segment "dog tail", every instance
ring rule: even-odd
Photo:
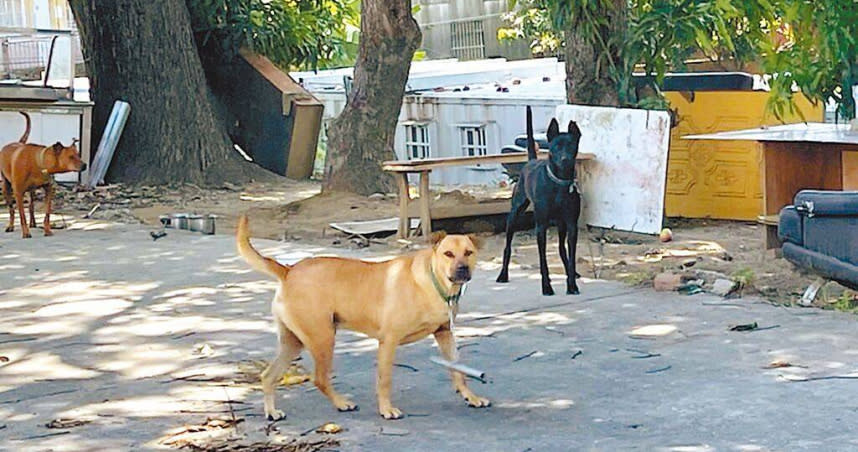
[[[530,106],[526,106],[526,118],[527,148],[528,160],[535,160],[538,158],[537,153],[537,146],[534,137],[533,129],[533,125],[532,110]]]
[[[26,143],[28,139],[31,129],[31,121],[30,117],[26,112],[20,111],[19,113],[24,116],[26,123],[25,131],[19,140],[20,143]]]
[[[239,220],[236,235],[237,245],[239,253],[252,268],[260,272],[274,276],[280,279],[285,278],[292,267],[283,265],[270,258],[261,255],[250,243],[248,220],[247,216],[243,215]]]

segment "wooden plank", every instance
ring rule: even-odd
[[[399,238],[404,239],[408,237],[410,231],[408,213],[408,207],[410,199],[407,175],[403,173],[396,176],[399,189],[399,220],[397,236]]]
[[[383,170],[393,172],[417,172],[434,169],[442,167],[484,164],[523,163],[527,161],[527,153],[511,153],[509,154],[496,154],[483,156],[467,157],[452,157],[436,158],[413,160],[405,160],[389,161],[383,162]],[[575,161],[582,161],[593,160],[595,156],[589,153],[579,153]],[[549,152],[541,151],[538,156],[541,160],[548,158]]]
[[[858,190],[858,150],[844,150],[841,155],[842,161],[842,190]]]
[[[431,218],[430,211],[431,195],[429,189],[429,171],[424,171],[420,173],[419,189],[420,203],[419,201],[420,209],[421,227],[424,239],[429,239],[431,232]]]
[[[509,198],[504,200],[491,201],[450,206],[434,206],[430,207],[430,214],[431,218],[437,220],[444,219],[504,214],[508,213],[511,206]],[[408,216],[412,218],[417,218],[420,214],[416,205],[411,205],[408,210]],[[532,212],[532,203],[527,210]]]
[[[351,235],[361,235],[366,236],[383,232],[398,231],[398,227],[399,217],[384,218],[386,219],[363,221],[341,222],[328,223],[331,228],[345,233]],[[410,226],[415,229],[418,225],[419,221],[415,219],[410,222]]]
[[[796,194],[804,189],[842,190],[842,176],[840,152],[840,145],[832,145],[809,143],[763,142],[763,179],[764,215],[777,215],[784,206],[791,205]]]
[[[767,225],[773,225],[775,226],[779,225],[779,215],[768,215],[762,216],[762,215],[757,218],[757,223]]]

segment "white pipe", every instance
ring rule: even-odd
[[[457,362],[453,362],[434,356],[429,359],[435,363],[445,367],[481,381],[485,383],[486,380],[484,372],[478,370]]]

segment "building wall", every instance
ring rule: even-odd
[[[525,106],[530,105],[533,110],[535,131],[543,133],[554,114],[556,106],[563,103],[562,99],[529,100],[525,99],[436,98],[416,96],[406,96],[397,126],[394,148],[398,159],[407,159],[405,141],[406,127],[414,123],[428,127],[430,147],[430,157],[463,157],[461,126],[482,125],[485,129],[487,154],[498,154],[503,146],[513,144],[515,137],[525,132]],[[506,178],[500,165],[484,165],[479,167],[452,167],[433,170],[432,183],[446,185],[471,185],[496,184]]]
[[[454,39],[453,34],[457,31],[468,30],[472,22],[480,22],[482,27],[482,36],[484,47],[482,58],[503,57],[510,59],[524,59],[532,57],[526,41],[519,41],[512,43],[500,43],[497,38],[497,30],[502,24],[502,14],[508,11],[508,0],[418,0],[416,3],[420,8],[415,17],[423,33],[423,43],[421,47],[427,52],[427,58],[434,59],[457,57],[461,59],[479,59],[481,58],[465,57],[453,50]]]
[[[65,29],[76,28],[67,0],[0,0],[0,26],[7,27],[53,29]]]

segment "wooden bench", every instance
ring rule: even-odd
[[[399,215],[398,238],[407,238],[409,234],[409,204],[414,200],[410,197],[409,190],[408,174],[416,173],[420,174],[418,195],[419,203],[419,213],[422,235],[427,238],[431,233],[431,214],[430,209],[431,197],[429,191],[429,174],[433,169],[456,166],[466,166],[484,164],[526,163],[527,159],[527,153],[521,153],[499,154],[469,157],[452,157],[389,161],[383,162],[383,170],[394,173],[397,180],[399,191]],[[484,205],[480,204],[469,206],[468,216],[502,213],[509,209],[509,201],[503,201]],[[576,160],[581,161],[593,160],[595,155],[587,153],[579,153]],[[541,159],[548,159],[549,152],[541,151],[538,156]]]

